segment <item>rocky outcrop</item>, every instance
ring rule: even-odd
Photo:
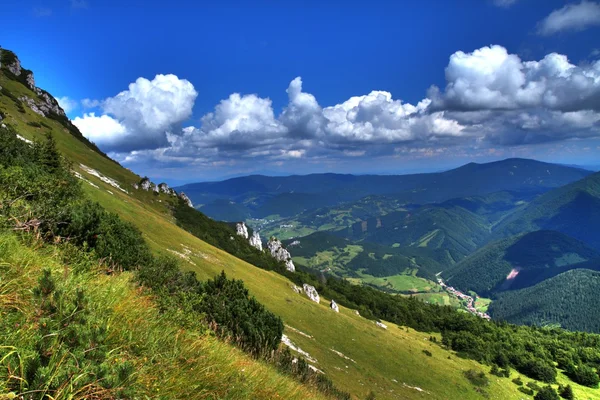
[[[264,250],[263,249],[262,245],[262,241],[258,232],[256,231],[255,230],[249,240],[250,245],[254,247],[260,251]]]
[[[168,185],[168,184],[163,182],[158,185],[158,188],[159,192],[167,194],[172,194],[173,190]]]
[[[188,206],[193,208],[193,204],[186,194],[184,192],[180,192],[178,195],[178,197],[184,201]]]
[[[27,96],[22,96],[18,99],[23,103],[24,103],[34,112],[44,117],[48,116],[51,113],[64,116],[64,112],[57,103],[53,103],[56,101],[45,93],[39,98],[45,101],[36,101],[32,99]]]
[[[47,116],[46,115],[39,107],[37,103],[32,99],[26,96],[22,96],[18,99],[23,103],[24,103],[35,113],[43,117]]]
[[[313,301],[317,303],[320,303],[320,297],[315,287],[307,284],[303,284],[303,290],[309,298]]]
[[[27,104],[35,113],[45,117],[52,113],[62,116],[66,116],[63,109],[59,105],[57,100],[53,98],[50,94],[41,89],[36,87],[35,80],[33,73],[29,70],[22,68],[20,61],[13,52],[6,50],[0,49],[0,66],[9,71],[17,80],[25,85],[38,96],[34,99],[27,96],[22,96],[18,99],[23,103]]]
[[[276,238],[272,237],[269,241],[267,245],[269,249],[271,254],[276,260],[285,262],[286,269],[292,272],[296,271],[295,270],[295,266],[292,261],[291,254],[285,249],[280,241]]]
[[[244,222],[241,222],[236,224],[236,232],[238,236],[241,236],[248,240],[249,236],[247,228]]]
[[[22,69],[20,61],[15,54],[11,52],[6,50],[0,49],[0,59],[1,61],[0,66],[4,66],[6,68],[14,75],[18,77],[22,74]]]
[[[151,187],[152,183],[147,177],[143,177],[139,183],[139,187],[140,186],[142,190],[148,191]]]
[[[152,189],[155,194],[159,194],[159,188],[156,184],[152,183],[151,184]]]
[[[330,308],[334,311],[339,313],[339,307],[336,302],[332,299],[330,303]]]
[[[377,320],[376,324],[379,328],[380,327],[384,329],[387,329],[387,325],[384,324],[378,321]]]

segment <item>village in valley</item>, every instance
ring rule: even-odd
[[[485,319],[490,320],[491,318],[487,313],[479,311],[475,308],[475,301],[473,297],[469,295],[465,294],[457,289],[451,286],[446,285],[442,279],[438,277],[437,280],[438,283],[445,291],[461,300],[466,302],[466,307],[467,311],[473,314]]]

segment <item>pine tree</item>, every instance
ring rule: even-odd
[[[574,395],[572,388],[570,385],[566,385],[565,387],[561,386],[559,389],[559,393],[561,397],[568,400],[572,400],[575,398]]]

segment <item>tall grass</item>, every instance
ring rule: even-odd
[[[33,242],[28,246],[13,234],[0,232],[0,362],[0,399],[5,393],[25,398],[70,399],[153,398],[175,399],[242,398],[265,399],[282,398],[291,399],[324,398],[321,394],[277,372],[273,367],[249,357],[229,344],[220,341],[206,329],[184,329],[173,322],[177,317],[159,312],[154,298],[134,284],[132,273],[105,274],[100,264],[68,247],[42,246]],[[35,294],[44,290],[44,280],[52,276],[52,293],[61,293],[60,298],[74,300],[80,292],[84,293],[86,314],[76,327],[83,331],[94,329],[105,334],[97,343],[83,341],[76,346],[66,340],[47,340],[70,328],[62,321],[52,321],[54,314],[44,317],[44,300]],[[40,349],[47,349],[49,360],[45,368],[38,368],[36,376],[28,376]],[[40,337],[41,324],[61,323],[61,328]],[[94,351],[101,358],[100,367],[85,362]],[[32,381],[41,379],[46,383],[32,388]],[[107,385],[108,378],[114,381]]]

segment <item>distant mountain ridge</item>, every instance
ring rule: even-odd
[[[343,202],[354,201],[370,195],[390,195],[402,202],[423,204],[448,200],[454,198],[480,195],[507,190],[519,191],[537,189],[549,190],[576,181],[592,173],[587,170],[525,159],[513,158],[484,164],[470,163],[458,168],[443,172],[402,175],[350,175],[329,173],[323,174],[297,175],[282,177],[271,177],[260,175],[234,178],[223,181],[188,184],[175,188],[179,191],[184,191],[195,204],[199,204],[206,208],[205,212],[211,217],[223,219],[229,214],[250,216],[259,218],[276,213],[281,216],[288,216],[305,210],[329,206]],[[231,201],[231,210],[222,200]]]

